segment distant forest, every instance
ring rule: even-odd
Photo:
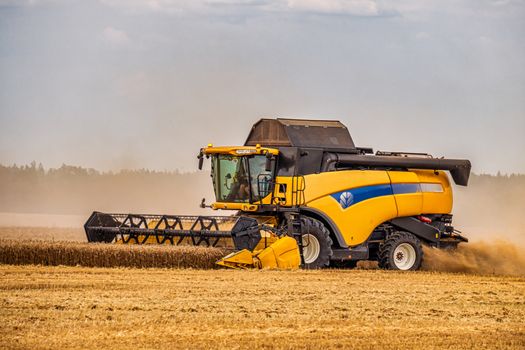
[[[46,169],[40,164],[33,163],[25,166],[0,166],[0,212],[60,214],[85,214],[95,210],[112,211],[167,212],[171,213],[175,209],[187,209],[185,213],[197,213],[201,198],[205,197],[212,201],[213,192],[209,172],[184,173],[146,170],[124,170],[117,172],[102,172],[77,166],[63,165],[59,168]]]
[[[203,213],[198,206],[202,197],[206,197],[209,203],[214,199],[211,180],[208,171],[185,173],[145,170],[125,170],[117,172],[102,172],[75,166],[64,165],[56,169],[45,169],[42,165],[32,164],[24,166],[0,166],[0,212],[20,213],[75,214],[85,215],[94,210],[114,212],[118,211],[189,214]],[[525,212],[525,175],[480,175],[472,174],[468,187],[456,186],[454,212],[462,225],[505,230],[511,228],[525,233],[525,225],[522,218]]]

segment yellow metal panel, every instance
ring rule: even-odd
[[[438,171],[436,172],[432,171],[418,170],[413,172],[417,174],[422,186],[423,194],[423,200],[422,213],[427,214],[446,214],[451,213],[453,204],[453,197],[452,190],[448,176],[445,171]],[[430,185],[441,185],[443,191],[439,193],[439,187]]]
[[[215,202],[211,204],[211,208],[214,210],[222,209],[227,210],[240,210],[248,212],[252,212],[257,211],[259,205],[255,204],[246,203],[224,202]]]
[[[400,216],[408,216],[419,215],[423,213],[450,213],[452,205],[452,194],[447,175],[441,171],[437,175],[432,171],[393,171],[389,172],[368,170],[364,171],[353,170],[309,175],[305,176],[306,185],[305,194],[307,206],[320,210],[330,217],[341,233],[347,244],[351,246],[363,243],[377,226],[384,222]],[[350,189],[392,183],[395,190],[401,192],[412,184],[412,193],[388,195],[368,199],[343,209],[335,199],[330,196],[331,194]],[[436,191],[438,185],[443,187],[443,192],[427,192]]]
[[[270,232],[261,231],[261,239],[254,249],[254,251],[258,251],[266,248],[275,242],[279,239],[276,235],[269,233]]]
[[[305,185],[303,176],[277,176],[273,194],[273,202],[271,202],[271,194],[262,199],[262,204],[278,204],[282,206],[302,205],[304,199],[301,195],[301,191]]]
[[[338,171],[307,175],[304,178],[306,183],[305,194],[306,203],[308,203],[326,195],[352,188],[383,184],[390,184],[390,179],[386,171],[358,170],[350,170],[348,171]]]
[[[254,261],[252,253],[248,249],[244,249],[238,252],[234,252],[220,259],[216,264],[227,267],[234,268],[240,268],[242,269],[254,267]]]
[[[225,146],[213,147],[211,144],[207,147],[202,149],[203,154],[228,154],[236,156],[242,156],[256,154],[266,154],[268,153],[274,155],[278,155],[279,153],[278,149],[262,147],[260,145],[254,146]]]
[[[396,202],[398,210],[398,215],[396,215],[400,217],[407,216],[419,215],[421,214],[423,198],[421,193],[415,193],[413,194],[400,194],[394,195]]]
[[[259,259],[258,266],[260,268],[277,268],[286,269],[299,267],[300,263],[300,255],[297,242],[294,238],[286,236],[281,238],[267,248],[256,254],[256,259]]]
[[[258,253],[256,257],[259,260],[258,265],[259,268],[277,268],[278,266],[276,258],[276,256],[271,246]]]
[[[278,267],[281,268],[295,268],[299,267],[300,263],[300,254],[297,242],[294,238],[286,236],[281,238],[271,245],[270,247],[273,251],[275,255]]]
[[[398,213],[397,216],[409,216],[421,214],[423,203],[423,196],[421,192],[396,194],[396,184],[403,184],[401,185],[410,184],[415,185],[419,190],[419,178],[414,172],[400,171],[388,171],[393,187],[394,196],[397,206]]]
[[[451,213],[452,209],[452,201],[449,196],[445,193],[437,194],[439,193],[424,193],[423,206],[422,212],[426,214],[446,214]]]
[[[369,199],[344,209],[339,205],[338,201],[331,197],[330,194],[354,188],[385,184],[390,184],[390,179],[386,171],[368,170],[349,170],[308,175],[304,177],[306,182],[305,193],[306,205],[324,212],[335,223],[347,244],[351,246],[363,243],[368,237],[375,227],[385,221],[397,216],[396,204],[393,196],[385,196]]]
[[[276,176],[276,184],[274,188],[274,203],[270,203],[270,196],[265,197],[262,202],[264,204],[278,204],[284,206],[291,206],[292,179],[291,175],[290,177]]]
[[[367,239],[372,231],[380,224],[397,216],[397,210],[394,196],[385,196],[377,197],[360,202],[345,209],[343,209],[335,199],[329,195],[308,203],[308,206],[319,210],[327,214],[333,221],[341,233],[346,243],[350,246],[361,244]]]

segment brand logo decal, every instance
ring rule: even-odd
[[[348,191],[344,191],[346,192],[342,192],[339,198],[339,203],[343,209],[345,209],[349,207],[352,203],[354,198],[353,197],[352,193]]]

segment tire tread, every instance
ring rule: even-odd
[[[330,259],[333,254],[332,247],[333,242],[330,236],[330,233],[323,223],[318,220],[308,217],[301,217],[302,234],[310,233],[316,235],[320,241],[321,246],[321,250],[319,258],[313,263],[309,264],[304,264],[308,266],[302,266],[303,268],[314,269],[328,267],[330,263]],[[305,229],[310,227],[314,227],[314,232],[309,231],[305,231]],[[325,252],[323,255],[323,244],[322,240],[324,241],[325,247]]]
[[[419,258],[420,259],[416,258],[416,262],[413,269],[416,270],[420,268],[423,257],[423,252],[420,240],[412,234],[407,232],[400,231],[396,231],[396,232],[388,236],[385,240],[380,246],[378,254],[378,264],[380,268],[390,270],[399,270],[395,265],[393,260],[391,259],[393,250],[397,247],[398,244],[405,242],[411,243],[414,247]]]

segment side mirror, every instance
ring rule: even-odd
[[[201,170],[202,170],[204,158],[202,153],[203,152],[199,153],[198,158],[198,169]]]
[[[203,197],[200,204],[200,208],[211,208],[211,206],[206,204],[205,201],[206,203],[206,199],[204,198]]]
[[[266,160],[265,167],[265,171],[269,172],[272,171],[272,155],[270,153],[266,153]]]

